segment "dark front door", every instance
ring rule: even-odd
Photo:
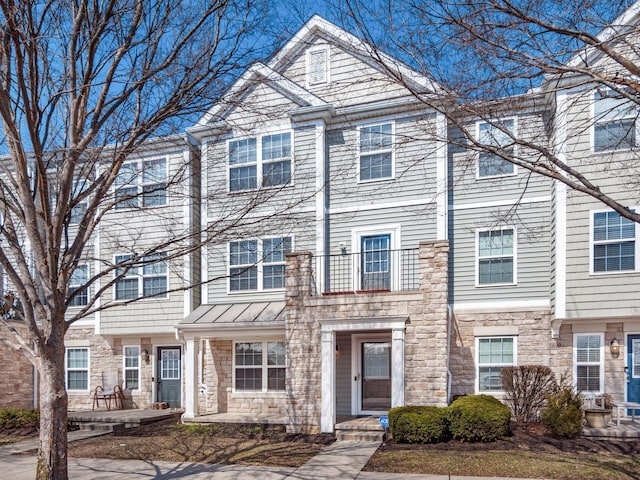
[[[157,363],[157,388],[156,397],[158,402],[166,402],[172,408],[177,408],[181,407],[181,349],[178,347],[158,347]]]
[[[640,402],[640,335],[629,335],[627,341],[628,341],[627,348],[627,402]],[[634,415],[640,415],[640,410],[636,410]]]

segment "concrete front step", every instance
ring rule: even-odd
[[[80,430],[89,431],[101,431],[106,433],[111,432],[125,428],[125,423],[100,422],[83,422],[78,424]]]

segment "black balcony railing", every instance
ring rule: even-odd
[[[318,290],[323,294],[341,294],[362,292],[407,291],[417,290],[419,286],[419,273],[418,248],[412,249],[388,250],[360,253],[349,253],[319,256],[315,256],[315,277],[318,284]]]

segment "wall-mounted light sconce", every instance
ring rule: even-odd
[[[347,253],[347,246],[346,242],[340,242],[339,245],[340,250],[342,255],[346,255]]]
[[[340,356],[340,354],[341,348],[339,344],[336,344],[335,351],[336,349],[336,356]]]
[[[617,339],[615,337],[611,340],[610,345],[610,352],[613,356],[617,357],[620,353],[620,345]]]
[[[149,364],[150,358],[148,350],[144,349],[143,349],[141,353],[141,357],[145,364]]]

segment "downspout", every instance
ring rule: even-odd
[[[449,405],[451,402],[451,391],[452,375],[450,369],[450,361],[451,339],[451,327],[452,323],[453,311],[452,306],[449,304],[447,307],[448,322],[447,337],[447,351],[446,355],[447,361],[447,401]]]

